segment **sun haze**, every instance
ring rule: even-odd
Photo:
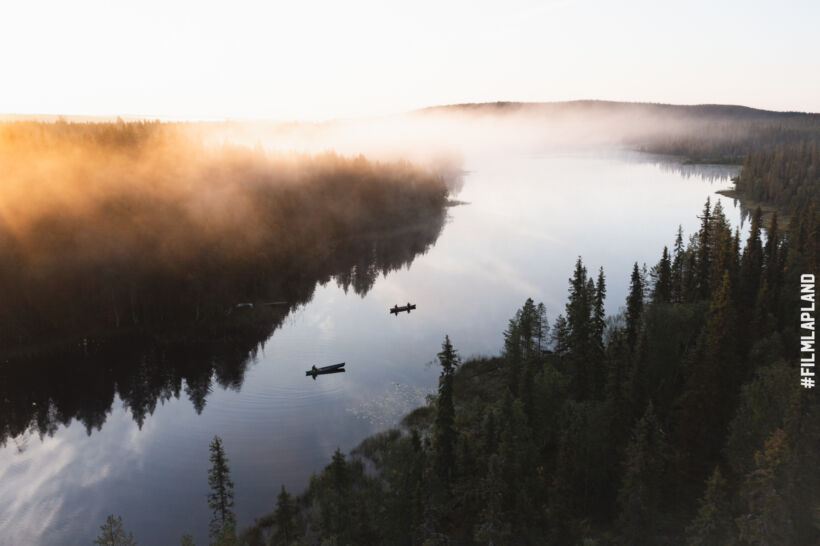
[[[311,120],[384,114],[437,104],[504,100],[547,101],[594,98],[598,99],[682,103],[732,103],[777,110],[820,111],[820,71],[815,69],[819,45],[813,27],[820,18],[820,4],[813,2],[647,2],[569,1],[444,2],[424,0],[394,4],[371,0],[283,2],[244,0],[230,2],[146,0],[140,3],[82,0],[17,2],[4,5],[0,46],[4,83],[0,98],[0,113],[156,116],[189,119],[262,118]]]

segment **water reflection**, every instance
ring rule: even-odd
[[[317,286],[333,280],[344,290],[364,297],[382,274],[410,266],[416,257],[425,253],[436,241],[444,225],[446,213],[442,211],[426,221],[391,232],[352,238],[337,244],[333,251],[311,261],[309,267],[283,272],[279,282],[288,300],[286,305],[237,306],[224,318],[178,332],[152,332],[109,339],[101,338],[53,356],[7,360],[0,368],[0,444],[32,430],[42,437],[54,435],[59,428],[78,420],[89,434],[103,428],[117,396],[140,429],[159,404],[185,396],[199,415],[215,385],[238,391],[242,388],[246,371],[266,342],[281,325],[291,311],[310,302]]]
[[[240,528],[271,508],[283,482],[290,491],[303,491],[312,472],[326,464],[337,447],[347,452],[369,434],[393,425],[437,386],[438,368],[433,362],[446,333],[463,356],[498,354],[508,320],[528,296],[544,302],[551,321],[565,308],[569,275],[579,253],[590,268],[604,267],[608,283],[607,312],[614,313],[625,301],[633,262],[655,264],[664,245],[672,245],[679,223],[687,236],[700,228],[699,214],[707,197],[721,201],[733,226],[740,212],[714,190],[730,187],[728,177],[712,181],[692,168],[688,179],[673,162],[614,154],[513,155],[469,157],[470,175],[459,198],[471,204],[450,208],[446,229],[439,234],[443,217],[416,235],[360,236],[332,249],[318,250],[277,277],[286,279],[295,295],[270,294],[253,302],[290,301],[289,307],[238,308],[229,315],[246,338],[231,333],[229,321],[214,329],[211,341],[187,345],[178,340],[147,338],[133,344],[101,348],[40,364],[26,363],[27,371],[0,365],[0,400],[14,400],[12,407],[2,406],[3,419],[14,423],[0,452],[0,535],[8,544],[90,544],[108,513],[120,513],[140,544],[175,544],[183,533],[194,533],[196,543],[207,543],[208,444],[215,433],[224,439],[236,488],[236,509]],[[346,360],[348,372],[309,379],[304,370]],[[387,313],[394,304],[418,303],[418,309],[397,318]],[[133,415],[143,415],[141,430]],[[311,271],[303,280],[297,271]]]

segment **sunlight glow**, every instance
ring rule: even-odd
[[[3,4],[0,49],[4,82],[0,95],[0,113],[162,116],[193,119],[234,118],[320,119],[387,114],[436,104],[504,100],[567,100],[588,98],[679,103],[733,103],[779,110],[820,111],[820,71],[816,70],[818,44],[813,26],[820,18],[818,2],[623,2],[554,0],[543,2],[529,0],[387,3],[374,0],[281,2],[241,0],[235,2],[146,0],[138,3],[85,0],[70,2],[36,0]]]

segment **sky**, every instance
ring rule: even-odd
[[[431,105],[502,100],[543,101],[590,99],[660,102],[681,104],[728,103],[777,110],[820,111],[820,37],[814,28],[820,20],[820,1],[576,1],[566,0],[444,1],[302,0],[298,1],[118,0],[1,1],[0,6],[0,114],[135,115],[190,119],[241,119],[318,120],[391,114]]]

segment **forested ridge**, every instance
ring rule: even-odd
[[[700,216],[701,228],[686,241],[681,231],[649,271],[635,263],[624,311],[609,317],[603,309],[607,281],[603,269],[591,274],[579,258],[569,282],[568,302],[549,327],[546,309],[529,299],[508,323],[502,356],[462,362],[448,337],[438,356],[442,368],[437,395],[405,418],[400,427],[368,438],[347,457],[338,451],[329,466],[312,478],[307,491],[295,498],[283,489],[274,511],[241,534],[238,541],[250,544],[739,544],[817,544],[820,539],[820,406],[816,392],[799,386],[799,274],[817,270],[817,231],[799,226],[817,226],[817,207],[803,207],[791,217],[791,230],[782,232],[775,223],[764,232],[759,209],[753,216],[748,237],[742,242],[718,206],[707,202]]]
[[[820,114],[815,113],[770,111],[735,105],[706,104],[696,105],[579,100],[563,102],[539,103],[508,102],[461,104],[435,107],[422,110],[422,114],[448,113],[525,119],[531,123],[565,132],[572,132],[571,127],[584,127],[582,143],[604,135],[612,142],[641,151],[678,156],[695,163],[719,163],[742,164],[749,153],[771,149],[776,146],[795,146],[807,141],[820,140]]]
[[[207,131],[194,124],[128,123],[0,122],[0,302],[0,356],[28,354],[49,345],[64,347],[130,332],[161,332],[164,337],[182,329],[188,340],[213,337],[213,324],[225,322],[227,313],[238,303],[293,302],[294,293],[336,276],[340,282],[365,292],[379,274],[429,247],[443,224],[448,189],[441,175],[403,162],[372,162],[361,156],[273,154],[261,149],[207,141]],[[355,242],[381,232],[412,232],[391,257],[390,248],[378,248],[379,258],[362,254],[360,246],[379,246],[375,240],[363,245]],[[406,248],[414,238],[421,246]]]
[[[791,212],[820,201],[820,139],[788,145],[781,145],[749,154],[746,158],[736,184],[736,189],[743,196],[758,202],[769,203],[787,212]]]

